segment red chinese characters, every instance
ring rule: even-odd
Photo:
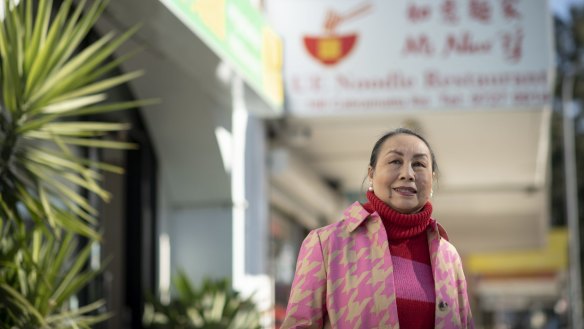
[[[459,19],[459,17],[457,11],[457,2],[454,0],[446,0],[441,4],[440,8],[442,15],[443,20],[448,23],[458,23]]]
[[[418,23],[429,19],[431,15],[431,8],[429,5],[425,5],[409,4],[407,10],[407,17],[410,22],[414,23]]]
[[[522,56],[523,36],[524,36],[523,29],[517,28],[515,31],[503,33],[502,38],[502,44],[505,58],[509,61],[514,63],[519,62]]]
[[[522,60],[525,35],[521,22],[523,1],[530,0],[439,0],[430,4],[409,0],[406,6],[406,19],[413,25],[429,24],[437,21],[449,27],[443,27],[444,34],[435,34],[426,30],[409,33],[403,40],[401,51],[402,56],[432,57],[439,56],[446,58],[453,56],[475,57],[495,55],[502,56],[505,61],[514,64],[518,63]],[[484,29],[475,29],[477,23],[483,25]],[[492,31],[490,36],[486,31]],[[504,19],[507,24],[502,25]],[[498,27],[507,25],[502,29]],[[460,29],[468,26],[465,30]]]
[[[480,22],[485,23],[490,22],[492,14],[492,10],[490,1],[482,0],[469,0],[469,13],[470,17]]]
[[[502,5],[503,16],[507,19],[513,20],[514,19],[518,19],[522,17],[517,9],[517,4],[518,0],[502,0],[501,6]]]
[[[433,55],[435,50],[433,45],[429,37],[425,34],[421,34],[417,36],[409,36],[405,39],[404,46],[402,49],[402,54],[407,55],[424,55],[428,56]]]

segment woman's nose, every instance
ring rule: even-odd
[[[400,172],[400,179],[403,180],[409,180],[413,181],[414,179],[414,172],[413,168],[409,165],[403,165]]]

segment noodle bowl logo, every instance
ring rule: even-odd
[[[336,35],[320,37],[314,36],[304,36],[304,43],[307,50],[311,56],[323,64],[329,66],[336,64],[341,60],[345,58],[353,48],[357,39],[357,35],[355,34],[340,36]]]
[[[335,65],[345,58],[353,49],[358,38],[357,33],[352,33],[340,35],[335,32],[338,25],[363,14],[368,13],[372,6],[370,3],[365,3],[352,10],[348,14],[341,15],[331,10],[329,10],[325,19],[324,29],[325,33],[319,36],[307,35],[303,36],[304,45],[309,54],[315,59],[324,65],[329,66]]]

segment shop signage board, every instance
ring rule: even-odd
[[[272,25],[285,41],[284,65],[287,106],[292,113],[300,115],[311,115],[416,110],[510,108],[540,109],[549,103],[553,69],[552,24],[547,1],[516,0],[266,0],[266,11]]]
[[[282,57],[282,40],[269,25],[264,15],[247,0],[159,0],[169,9],[187,26],[201,38],[215,53],[235,68],[249,85],[277,112],[281,112],[283,104]]]
[[[564,228],[556,228],[549,231],[546,244],[540,248],[531,250],[507,250],[495,252],[474,253],[467,256],[465,260],[465,264],[468,272],[477,275],[484,274],[482,275],[525,274],[550,273],[562,272],[568,270],[568,231]]]

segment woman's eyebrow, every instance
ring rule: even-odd
[[[401,156],[405,155],[403,153],[397,150],[392,150],[388,151],[386,155],[389,154],[394,153],[399,155]]]
[[[425,153],[420,153],[416,154],[413,156],[414,158],[423,157],[427,158],[429,156]]]
[[[400,151],[396,150],[391,150],[387,152],[386,155],[392,154],[396,154],[402,156],[404,156],[404,153]],[[427,158],[428,156],[428,154],[424,153],[416,153],[418,154],[414,154],[413,158],[418,158],[422,157]]]

